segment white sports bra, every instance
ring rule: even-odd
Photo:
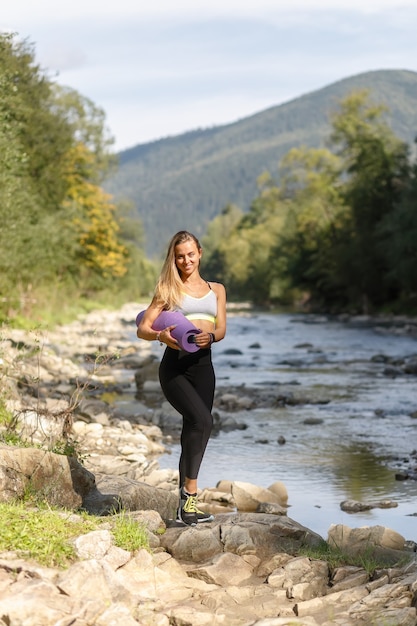
[[[184,293],[181,305],[177,307],[177,310],[183,313],[186,318],[190,320],[206,320],[215,323],[217,315],[217,297],[213,290],[210,287],[210,291],[205,295],[199,298],[194,297]]]

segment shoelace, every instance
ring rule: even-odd
[[[197,505],[197,497],[195,496],[187,496],[187,499],[183,507],[184,512],[189,513],[194,513],[202,515],[206,515],[206,513],[198,508]]]
[[[188,496],[186,501],[183,507],[184,512],[189,513],[196,513],[200,512],[197,507],[197,498],[194,496]]]

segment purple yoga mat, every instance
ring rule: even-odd
[[[163,330],[169,326],[176,324],[176,328],[171,331],[171,335],[177,340],[182,350],[189,352],[195,352],[199,350],[199,347],[195,344],[194,339],[195,335],[200,333],[201,331],[194,326],[180,311],[162,311],[153,323],[152,328],[157,331]],[[138,326],[145,312],[143,309],[136,317],[136,325]]]

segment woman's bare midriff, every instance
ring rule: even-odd
[[[215,328],[215,325],[207,320],[194,320],[193,318],[192,322],[195,327],[205,332],[214,332]]]

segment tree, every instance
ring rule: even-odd
[[[105,112],[101,108],[96,106],[92,101],[73,89],[54,84],[52,89],[53,95],[53,109],[67,124],[70,129],[75,144],[83,144],[95,158],[90,160],[89,175],[91,182],[102,183],[109,172],[116,164],[117,160],[111,149],[114,143],[114,139],[107,128],[105,121]]]
[[[33,170],[28,149],[30,130],[26,131],[26,122],[30,117],[30,99],[25,95],[26,88],[35,95],[35,105],[39,100],[39,93],[36,89],[37,68],[33,66],[33,57],[24,44],[16,45],[12,35],[0,35],[0,218],[1,222],[0,237],[0,291],[2,295],[1,309],[7,310],[19,306],[28,285],[36,284],[39,276],[51,276],[48,258],[48,249],[51,235],[45,230],[43,222],[45,214],[44,208],[45,190],[33,176]],[[45,88],[41,84],[40,93]]]
[[[92,182],[96,168],[95,155],[82,143],[78,143],[68,154],[68,168],[66,178],[68,186],[67,196],[63,204],[72,217],[72,229],[78,244],[71,258],[72,271],[86,275],[88,269],[97,277],[105,279],[123,276],[127,270],[127,249],[118,238],[120,227],[115,217],[116,207],[111,201],[111,196],[105,193],[101,188]]]
[[[336,151],[295,149],[288,153],[281,164],[283,196],[288,199],[288,217],[273,253],[274,272],[287,278],[289,290],[294,287],[304,291],[310,304],[327,309],[348,309],[367,311],[398,297],[401,290],[398,278],[393,271],[388,234],[381,225],[393,224],[395,212],[409,177],[408,147],[397,138],[382,120],[383,108],[370,103],[366,92],[352,93],[340,103],[340,110],[332,117],[333,129],[331,139]],[[398,224],[398,242],[405,240]]]
[[[340,103],[340,110],[332,117],[333,129],[331,140],[335,150],[298,148],[290,151],[280,164],[280,187],[267,172],[259,179],[260,193],[254,200],[248,213],[243,215],[216,247],[218,269],[236,297],[245,297],[261,304],[276,299],[283,301],[302,296],[314,306],[332,310],[366,310],[378,307],[401,294],[402,284],[396,267],[402,267],[408,277],[407,288],[410,292],[415,259],[411,250],[413,240],[404,233],[404,227],[415,233],[415,186],[409,183],[410,177],[407,146],[398,140],[382,119],[383,108],[372,104],[366,92],[352,93]],[[389,246],[388,229],[395,229],[395,246]],[[401,253],[405,259],[399,263]]]
[[[10,35],[0,35],[0,207],[2,226],[0,236],[0,286],[2,293],[3,311],[10,308],[9,302],[17,302],[29,291],[67,286],[92,290],[101,289],[116,279],[126,278],[132,259],[136,267],[143,260],[138,246],[124,245],[118,207],[100,186],[115,160],[110,151],[112,140],[105,126],[103,111],[73,90],[56,86],[35,61],[33,46]]]
[[[416,307],[417,289],[417,248],[416,244],[417,238],[417,162],[413,163],[408,181],[400,200],[393,208],[381,221],[378,234],[381,240],[384,254],[388,263],[388,280],[399,287],[401,304]]]
[[[206,240],[209,248],[209,259],[202,258],[209,273],[226,284],[230,299],[250,300],[259,304],[269,303],[271,299],[272,278],[269,265],[270,251],[282,226],[285,209],[280,200],[279,191],[266,174],[258,181],[261,191],[259,197],[254,200],[248,213],[244,214],[232,205],[227,206],[217,218],[210,224]]]
[[[282,191],[275,183],[272,177],[266,172],[258,180],[259,196],[252,202],[249,212],[243,216],[236,233],[238,238],[242,238],[246,242],[247,248],[246,257],[244,263],[246,270],[245,279],[241,281],[240,289],[245,298],[251,300],[257,304],[264,305],[269,304],[281,294],[282,288],[281,278],[274,274],[271,258],[272,252],[280,236],[286,219],[288,208],[287,203],[283,196]]]
[[[369,101],[367,92],[357,92],[352,94],[342,101],[339,112],[333,116],[333,132],[331,137],[344,164],[342,178],[346,181],[343,195],[345,204],[351,208],[350,221],[346,225],[345,237],[349,242],[349,254],[345,259],[343,271],[349,282],[352,295],[361,304],[364,311],[398,297],[399,293],[398,286],[390,277],[380,226],[383,221],[400,201],[401,195],[409,175],[408,146],[399,140],[382,120],[383,107],[373,105]]]
[[[281,162],[280,167],[282,188],[281,193],[286,200],[287,211],[285,221],[279,237],[271,253],[271,262],[274,274],[282,280],[290,294],[295,288],[308,296],[309,301],[322,304],[342,299],[338,284],[341,278],[338,274],[337,259],[341,238],[341,229],[348,210],[342,199],[340,177],[341,163],[339,158],[326,149],[309,149],[302,147],[290,150]],[[283,289],[281,296],[289,297]]]
[[[229,264],[226,258],[226,255],[229,247],[228,244],[230,238],[241,220],[243,213],[237,206],[229,204],[223,208],[220,214],[213,219],[208,226],[207,233],[202,242],[203,251],[202,264],[205,273],[214,279],[223,283],[227,283],[229,288]]]
[[[17,131],[17,138],[25,155],[27,170],[41,198],[43,211],[53,210],[58,207],[66,192],[65,181],[62,176],[66,154],[73,142],[72,130],[63,117],[52,107],[53,97],[52,84],[36,62],[33,47],[26,41],[21,41],[11,35],[0,35],[0,74],[5,77],[13,93],[13,106],[7,106],[7,118]]]

